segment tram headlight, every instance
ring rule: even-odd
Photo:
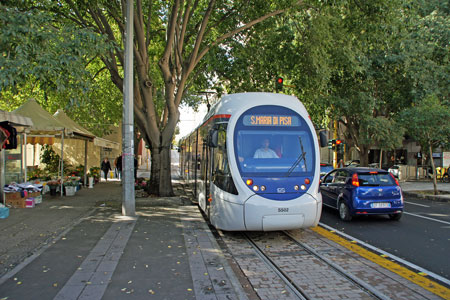
[[[301,190],[306,190],[306,186],[305,185],[301,185],[300,189],[301,187]]]
[[[266,188],[263,184],[260,189],[262,190],[260,191],[265,191],[266,189]]]
[[[259,186],[255,185],[254,184],[253,189],[255,192],[259,191]]]
[[[294,188],[294,190],[298,191],[299,189],[299,185],[295,185]]]

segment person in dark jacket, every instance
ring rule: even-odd
[[[136,156],[134,156],[134,179],[136,180],[137,177],[138,163]]]
[[[101,169],[104,173],[105,181],[107,181],[107,177],[110,170],[111,170],[111,166],[109,161],[108,158],[105,157],[101,164]]]
[[[121,179],[122,177],[122,155],[119,155],[116,159],[116,167],[118,174],[118,178]]]

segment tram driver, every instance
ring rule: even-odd
[[[270,148],[269,149],[270,141],[268,138],[264,138],[262,142],[262,146],[255,151],[253,158],[279,158],[275,151]]]

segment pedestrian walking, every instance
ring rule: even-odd
[[[118,179],[121,180],[122,168],[122,154],[120,154],[116,159],[116,167],[118,174]]]
[[[138,162],[136,156],[134,156],[134,178],[136,181],[137,176]]]
[[[105,157],[101,164],[101,169],[104,173],[105,181],[107,181],[107,177],[110,170],[111,170],[111,166],[109,161],[107,157]]]
[[[117,179],[118,177],[118,173],[117,164],[118,158],[115,158],[114,163],[114,175]]]

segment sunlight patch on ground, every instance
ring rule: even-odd
[[[51,206],[50,209],[72,209],[76,207],[73,206]]]

